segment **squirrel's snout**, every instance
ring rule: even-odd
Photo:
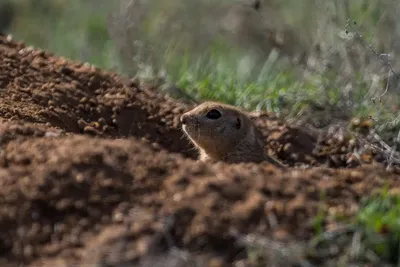
[[[191,114],[186,114],[186,113],[182,115],[181,114],[180,121],[182,125],[183,126],[190,127],[194,126],[198,126],[199,124],[198,118],[197,118]]]

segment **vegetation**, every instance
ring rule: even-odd
[[[9,0],[16,10],[10,31],[16,38],[33,45],[73,59],[77,59],[133,76],[138,76],[143,80],[161,78],[167,90],[173,83],[185,94],[198,100],[213,99],[251,109],[272,111],[289,118],[302,116],[306,118],[313,114],[316,106],[323,109],[345,125],[349,117],[371,117],[376,123],[376,130],[379,134],[390,133],[382,138],[392,146],[397,142],[397,134],[400,124],[398,116],[399,100],[395,91],[398,87],[398,80],[394,73],[390,73],[386,54],[395,54],[399,51],[395,41],[399,38],[396,16],[397,5],[392,1],[347,1],[337,0],[332,2],[303,0],[268,1],[244,0],[237,1],[225,0],[217,4],[209,0],[193,1],[178,0],[173,3],[159,0],[147,1],[120,0],[116,1],[96,0],[54,0]],[[330,125],[317,120],[311,123],[317,127]],[[390,62],[395,71],[397,66],[392,55]],[[358,23],[346,23],[349,18]]]
[[[309,267],[314,266],[334,267],[341,266],[398,266],[400,259],[399,255],[400,239],[400,226],[399,222],[400,214],[400,199],[399,195],[388,194],[388,190],[362,200],[362,206],[358,214],[353,218],[332,218],[337,224],[336,229],[325,232],[320,232],[316,234],[315,238],[306,243],[297,243],[283,244],[264,237],[251,235],[237,237],[241,242],[246,245],[248,254],[249,262],[254,266],[305,266]],[[323,229],[323,224],[325,220],[318,216],[315,221],[316,230]]]
[[[392,196],[386,193],[371,198],[367,201],[357,217],[358,224],[365,227],[364,234],[364,241],[362,244],[364,250],[369,249],[374,252],[374,253],[388,262],[398,265],[400,261],[399,253],[400,243],[400,197],[397,195]]]

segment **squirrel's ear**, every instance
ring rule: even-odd
[[[242,126],[242,121],[240,117],[237,117],[236,120],[235,128],[238,129],[240,129]]]

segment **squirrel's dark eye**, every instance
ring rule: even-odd
[[[209,111],[206,115],[206,117],[210,119],[214,119],[214,120],[219,118],[221,117],[221,113],[217,110],[215,109],[213,109]]]

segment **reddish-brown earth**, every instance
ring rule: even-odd
[[[362,165],[352,153],[358,145],[347,138],[327,136],[319,137],[300,128],[290,127],[270,115],[255,116],[255,121],[267,138],[269,151],[291,166],[286,169],[278,169],[268,163],[227,165],[220,163],[209,165],[194,161],[196,153],[180,131],[179,116],[191,107],[160,94],[150,87],[140,86],[131,81],[82,63],[72,62],[43,51],[35,50],[0,35],[0,266],[16,266],[21,263],[32,266],[111,266],[197,266],[192,263],[182,264],[185,255],[206,266],[230,266],[245,256],[245,248],[237,241],[237,236],[251,233],[282,241],[306,240],[314,234],[312,220],[323,205],[330,215],[351,215],[356,213],[360,199],[388,184],[393,190],[399,187],[398,170],[387,171],[379,162],[385,157],[366,149],[360,157],[366,161]]]

